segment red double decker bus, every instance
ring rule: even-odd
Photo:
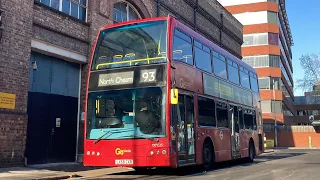
[[[157,18],[138,20],[106,26],[101,29],[95,43],[91,60],[87,87],[84,153],[84,166],[123,166],[136,168],[159,167],[170,167],[175,168],[183,166],[202,164],[207,170],[216,162],[226,161],[241,158],[251,161],[263,151],[262,140],[262,123],[257,75],[255,70],[217,45],[186,26],[171,16]]]

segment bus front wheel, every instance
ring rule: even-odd
[[[203,146],[203,166],[205,171],[212,169],[214,162],[215,157],[214,156],[214,150],[212,144],[208,141],[206,141]]]

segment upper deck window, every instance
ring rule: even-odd
[[[238,65],[234,62],[230,60],[227,60],[228,64],[227,62],[228,66],[227,64],[228,70],[228,77],[230,81],[234,83],[239,84],[239,70]]]
[[[225,79],[227,79],[227,70],[226,61],[225,57],[224,57],[221,55],[220,54],[217,58],[217,55],[214,51],[213,54],[213,60],[214,72],[216,75]]]
[[[192,44],[192,38],[187,35],[183,33],[178,30],[175,30],[175,34],[173,42],[173,60],[180,61],[184,62],[188,64],[193,65],[193,61]]]
[[[257,75],[252,73],[251,71],[250,74],[250,78],[251,88],[253,91],[258,93],[259,92],[258,85],[258,80]]]
[[[211,73],[212,71],[212,66],[210,54],[210,50],[207,46],[203,45],[197,41],[195,39],[194,43],[195,47],[194,52],[195,50],[195,59],[196,65],[198,68]]]
[[[94,57],[92,65],[92,70],[104,69],[131,66],[150,64],[166,62],[167,36],[167,21],[151,21],[153,22],[148,22],[128,25],[105,30],[101,31],[99,37],[95,51]]]
[[[244,87],[248,89],[250,89],[249,73],[248,70],[244,69],[246,68],[240,67],[240,75],[241,83],[242,87]]]

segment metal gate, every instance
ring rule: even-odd
[[[27,136],[26,155],[28,164],[50,163],[57,162],[70,162],[75,160],[76,152],[77,127],[79,88],[79,81],[80,65],[72,63],[53,57],[48,56],[34,52],[32,52],[30,62],[30,64],[36,63],[38,69],[30,68],[29,77],[28,108],[28,121]]]

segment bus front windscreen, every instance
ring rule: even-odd
[[[90,92],[88,98],[86,135],[88,139],[92,140],[107,139],[119,139],[148,138],[165,137],[165,88],[161,87],[154,87],[150,88],[129,89],[99,92]]]
[[[98,39],[92,64],[92,70],[96,70],[140,65],[151,64],[166,62],[167,36],[167,21],[161,20],[163,21],[154,21],[134,24],[103,30],[101,32]]]

